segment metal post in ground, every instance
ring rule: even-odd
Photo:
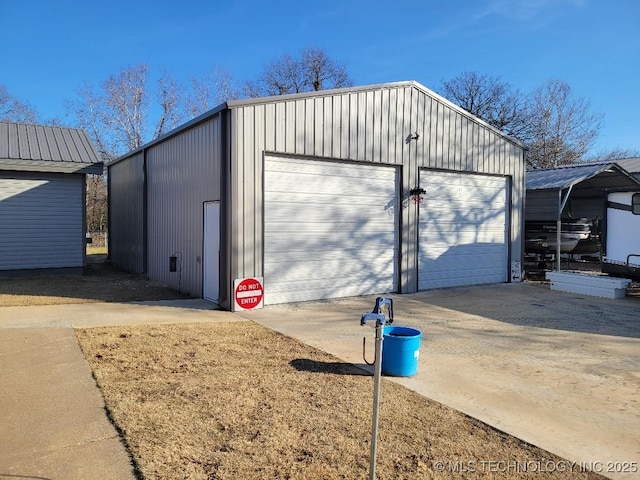
[[[392,300],[382,297],[378,297],[374,309],[372,313],[362,315],[361,321],[361,325],[365,325],[369,321],[375,321],[375,349],[374,372],[374,391],[372,421],[372,433],[370,457],[370,461],[369,480],[376,480],[376,469],[378,426],[380,391],[382,371],[382,357],[384,334],[384,326],[387,322],[385,316],[382,312],[382,308],[386,305],[389,313],[389,323],[393,322],[393,315]],[[367,364],[366,355],[364,359]]]
[[[383,337],[383,326],[376,324],[375,347],[374,383],[373,411],[372,422],[372,437],[370,457],[370,480],[375,480],[376,476],[375,470],[376,468],[377,448],[379,407],[381,379],[382,373],[382,359]]]

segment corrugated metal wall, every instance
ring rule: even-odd
[[[221,277],[220,296],[223,307],[230,308],[232,279],[263,275],[263,166],[265,154],[293,155],[299,158],[331,159],[368,162],[401,166],[400,263],[400,292],[411,292],[417,289],[417,248],[418,208],[408,198],[410,189],[419,186],[419,170],[425,168],[505,175],[509,178],[511,234],[510,261],[521,261],[523,244],[522,232],[525,165],[523,147],[415,82],[408,82],[344,90],[234,102],[165,139],[146,147],[147,183],[147,272],[149,277],[197,295],[202,294],[202,248],[203,202],[220,200],[223,230],[221,234]],[[142,212],[140,177],[143,173],[142,157],[133,156],[109,167],[119,178],[112,178],[112,210],[117,193],[129,189],[133,198],[123,197],[122,205],[111,213],[112,225],[138,227],[118,240],[139,245],[142,233],[133,211],[118,220],[119,212],[126,212],[126,201],[137,212]],[[114,240],[112,254],[139,268],[141,255],[119,250]],[[169,258],[173,255],[179,256],[180,272],[169,272]]]
[[[344,92],[292,97],[260,103],[230,105],[232,113],[231,164],[231,202],[233,210],[230,238],[232,247],[230,279],[262,275],[263,182],[262,167],[264,152],[402,165],[402,200],[408,197],[410,189],[418,186],[420,167],[507,175],[511,177],[511,259],[518,262],[522,256],[521,230],[525,168],[523,147],[461,111],[445,100],[413,83],[383,85]],[[409,292],[417,290],[417,209],[412,202],[404,202],[401,221],[401,292]],[[418,134],[418,139],[410,139],[411,133]]]
[[[150,147],[147,151],[147,185],[148,199],[147,214],[148,236],[148,263],[147,270],[149,277],[196,296],[202,296],[202,261],[203,255],[204,201],[221,201],[221,184],[222,146],[220,114],[206,121]],[[178,256],[177,272],[169,272],[169,256]]]
[[[109,213],[110,217],[109,232],[109,255],[111,263],[122,269],[136,273],[143,273],[145,269],[144,232],[144,207],[145,203],[144,192],[144,153],[140,152],[125,160],[109,167]]]
[[[56,174],[0,171],[0,270],[83,267],[85,243],[84,228],[84,207],[85,191],[84,174]]]
[[[558,190],[535,190],[531,189],[527,191],[526,214],[525,213],[526,220],[544,220],[553,221],[557,220],[558,209],[559,205]],[[603,217],[605,206],[605,199],[603,195],[599,196],[577,196],[572,193],[569,198],[562,212],[562,218],[585,218],[594,219]]]

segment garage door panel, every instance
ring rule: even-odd
[[[467,268],[462,267],[466,273],[475,280],[475,277],[491,277],[497,273],[499,274],[501,270],[501,267],[495,266],[481,268],[481,267],[474,266]],[[454,269],[448,268],[443,268],[443,265],[440,265],[433,270],[438,272],[438,276],[434,279],[439,280],[459,279],[459,274]]]
[[[393,271],[394,267],[392,260],[373,262],[364,262],[358,266],[348,262],[351,260],[347,257],[342,258],[309,260],[303,262],[290,263],[289,268],[286,272],[286,282],[296,282],[307,281],[311,278],[315,281],[319,282],[323,280],[335,280],[337,271],[342,277],[354,280],[369,277],[379,277],[383,278],[388,275],[389,270]],[[276,262],[265,262],[265,268],[273,267]],[[366,274],[363,274],[363,270],[366,270]]]
[[[271,222],[307,224],[309,216],[313,216],[313,224],[335,224],[360,222],[363,227],[380,224],[377,228],[389,229],[389,216],[393,221],[393,214],[389,215],[387,211],[378,210],[379,205],[371,205],[366,203],[348,202],[336,203],[330,206],[323,204],[312,204],[301,202],[297,204],[279,205],[265,204],[265,208],[269,213]],[[361,210],[366,209],[370,216],[363,221]],[[270,223],[264,228],[273,228]]]
[[[506,281],[508,252],[507,241],[507,183],[504,177],[489,177],[468,173],[421,171],[421,187],[428,192],[420,206],[419,222],[418,283],[420,289],[502,282]]]
[[[473,193],[473,197],[469,198],[472,194],[473,190],[468,190],[461,196],[447,196],[445,195],[431,199],[427,197],[423,196],[423,206],[426,202],[432,207],[434,212],[442,212],[449,208],[453,212],[462,213],[466,215],[470,212],[474,212],[482,213],[490,210],[501,211],[504,206],[504,199],[499,197],[485,198],[480,198]],[[452,202],[455,202],[456,206],[451,206]]]
[[[358,249],[354,248],[342,249],[336,251],[339,247],[333,250],[321,248],[314,249],[294,247],[290,249],[283,248],[285,247],[269,249],[269,252],[273,254],[269,259],[265,259],[265,265],[284,265],[291,263],[322,261],[328,262],[335,259],[345,262],[351,262],[360,265],[385,264],[392,261],[395,257],[395,250],[391,249],[383,254],[381,252],[384,245],[377,246],[368,244],[365,248]]]
[[[304,283],[298,282],[281,282],[273,283],[265,281],[265,296],[269,291],[270,301],[272,304],[305,301],[321,299],[335,298],[335,290],[339,290],[344,297],[366,295],[372,292],[382,291],[381,289],[387,288],[386,283],[376,281],[367,276],[359,278],[338,280],[335,284],[329,285],[325,282],[321,280],[310,280]],[[295,300],[291,298],[291,290],[296,290]]]
[[[335,162],[269,157],[265,159],[264,254],[265,303],[269,304],[397,291],[397,224],[395,207],[397,200],[397,170],[393,167],[368,164],[348,164]]]
[[[318,243],[314,241],[305,242],[301,240],[297,242],[288,244],[282,242],[269,248],[269,252],[277,258],[276,262],[282,264],[295,261],[305,261],[314,257],[329,258],[336,256],[351,261],[356,261],[359,257],[368,262],[383,261],[388,258],[396,258],[396,250],[392,248],[387,249],[387,244],[380,241],[375,242],[371,241],[367,243],[366,247],[359,248],[353,247],[347,248],[335,243],[335,249],[340,249],[340,253],[336,253],[334,249],[328,248],[326,244]]]
[[[273,187],[273,192],[311,194],[318,193],[322,195],[335,195],[364,196],[362,197],[370,196],[371,192],[380,189],[386,189],[386,183],[388,179],[371,176],[358,176],[352,175],[348,177],[343,177],[335,174],[331,175],[313,174],[301,174],[292,172],[270,171],[265,171],[265,181],[273,183],[277,181],[277,186]]]
[[[440,228],[437,232],[433,232],[428,236],[421,237],[421,242],[428,242],[431,246],[435,243],[443,243],[448,246],[461,244],[478,243],[482,243],[486,244],[493,243],[498,243],[503,247],[504,230],[489,229],[487,230],[470,230],[456,229],[454,225],[450,228]]]
[[[282,158],[269,157],[265,161],[270,165],[266,165],[265,171],[284,174],[294,174],[316,178],[320,177],[325,179],[335,177],[339,180],[353,178],[361,178],[366,177],[372,179],[387,180],[388,176],[384,171],[368,169],[365,175],[364,169],[360,170],[358,165],[347,163],[334,163],[327,169],[327,162],[306,159]],[[369,168],[372,165],[364,163],[362,165]]]
[[[478,257],[494,255],[502,255],[504,252],[504,245],[497,243],[472,243],[461,245],[454,247],[447,243],[441,242],[433,242],[427,251],[421,250],[420,258],[426,260],[434,260],[439,258],[446,254],[454,256],[457,255],[472,255]]]
[[[480,271],[469,273],[467,283],[461,284],[459,277],[455,276],[450,277],[450,278],[440,275],[436,277],[429,277],[428,279],[422,280],[423,287],[420,287],[424,290],[438,288],[443,288],[460,286],[479,285],[484,284],[495,283],[495,277],[493,274]]]

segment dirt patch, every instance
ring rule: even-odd
[[[251,322],[223,324],[195,324],[83,329],[75,332],[103,394],[112,419],[122,433],[142,478],[149,479],[342,479],[368,478],[371,431],[372,376],[327,354]],[[380,479],[474,478],[603,478],[580,470],[558,457],[523,442],[383,378],[380,414],[377,472]]]
[[[19,306],[65,304],[72,303],[150,301],[156,300],[188,298],[188,296],[154,281],[148,280],[144,277],[117,270],[105,261],[105,255],[88,256],[87,266],[83,275],[71,275],[31,276],[0,278],[0,306]]]

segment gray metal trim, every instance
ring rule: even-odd
[[[44,172],[53,173],[72,173],[95,174],[103,174],[103,162],[90,164],[84,163],[56,161],[28,160],[4,159],[0,159],[0,170]]]

